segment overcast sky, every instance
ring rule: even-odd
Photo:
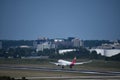
[[[109,40],[113,40],[120,39],[120,0],[0,0],[0,39],[12,39],[22,40],[20,39],[29,40],[33,39],[32,40],[36,39],[40,36],[42,36],[50,38],[62,38],[73,37],[77,37],[84,40]]]

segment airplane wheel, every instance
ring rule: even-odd
[[[64,69],[64,66],[62,66],[62,69]]]
[[[69,67],[72,68],[72,66]]]

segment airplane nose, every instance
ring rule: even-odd
[[[62,62],[62,60],[58,60],[58,62]]]

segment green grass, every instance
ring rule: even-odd
[[[38,77],[45,77],[45,76],[49,77],[58,76],[56,77],[65,76],[88,76],[89,75],[90,77],[90,74],[86,74],[74,73],[62,72],[58,72],[44,71],[40,71],[26,70],[16,70],[12,69],[14,70],[10,69],[0,69],[0,76],[5,76],[18,77],[16,78],[23,77],[34,77],[32,76],[36,77],[40,76]]]
[[[43,63],[41,64],[51,61],[49,59],[0,59],[0,64],[40,64]]]
[[[120,71],[120,62],[112,61],[108,61],[98,60],[94,60],[90,63],[89,63],[81,65],[75,66],[74,68],[78,69],[91,70],[104,71]]]
[[[53,64],[48,63],[51,62],[55,62],[58,60],[48,59],[0,59],[0,65],[8,65],[9,63],[9,65],[24,66],[29,66],[38,67],[42,67],[57,68],[62,68]],[[120,71],[120,62],[114,61],[108,61],[98,60],[94,60],[90,63],[85,64],[74,66],[73,65],[73,69],[77,69],[88,70],[95,70],[110,71]],[[82,60],[77,60],[77,62],[80,62]],[[68,66],[64,67],[68,69],[69,67]]]
[[[57,77],[62,76],[69,76],[67,77],[72,76],[95,76],[97,75],[90,74],[74,73],[62,72],[42,71],[26,70],[22,70],[6,69],[0,69],[0,76],[8,76],[16,78],[17,76],[17,78],[26,77],[34,77],[32,76],[36,77],[35,76],[43,77],[47,76],[45,77],[59,76]],[[0,59],[0,66],[19,66],[20,68],[20,66],[24,67],[22,66],[27,67],[43,67],[54,68],[58,68],[62,69],[61,68],[60,66],[57,66],[53,64],[48,63],[51,61],[54,62],[58,60],[46,59],[48,60],[44,59],[46,60],[42,59]],[[89,63],[81,65],[73,66],[73,69],[80,70],[93,70],[97,71],[95,70],[100,71],[120,71],[120,62],[112,61],[95,60],[94,60],[90,63]],[[69,69],[68,65],[67,67],[66,65],[65,69]],[[44,80],[50,80],[48,79],[41,79]],[[78,62],[82,60],[77,60]],[[57,80],[59,79],[55,79],[53,80]],[[59,80],[63,80],[65,79],[61,79]]]

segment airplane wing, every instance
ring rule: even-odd
[[[60,63],[54,62],[49,62],[52,64],[58,65]]]
[[[92,60],[84,62],[73,63],[75,64],[73,65],[78,65],[88,63],[92,62]]]

